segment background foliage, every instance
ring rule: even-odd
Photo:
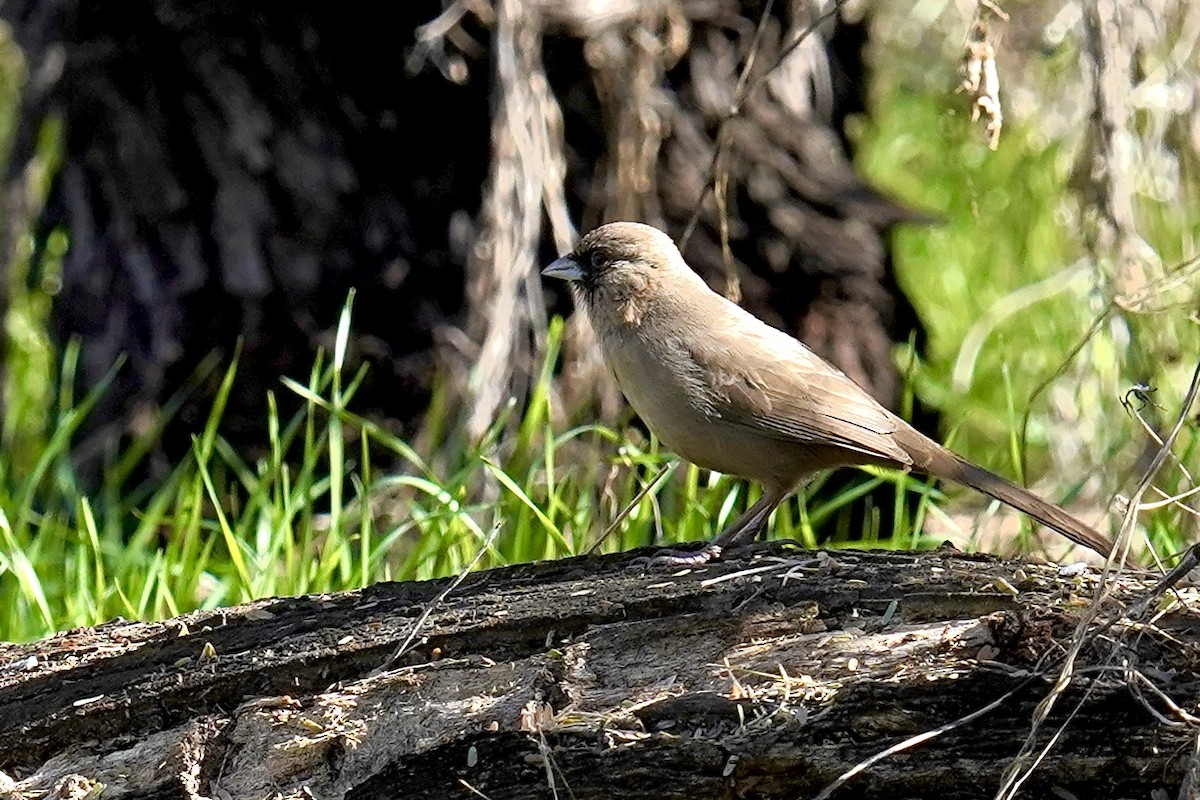
[[[1070,3],[1016,4],[997,54],[1008,108],[998,150],[990,150],[959,86],[958,64],[969,19],[949,4],[879,4],[873,105],[854,130],[860,168],[874,183],[941,218],[937,225],[905,227],[895,241],[898,273],[931,332],[927,360],[896,353],[912,377],[911,391],[943,412],[947,438],[957,450],[1006,474],[1021,475],[1049,496],[1070,501],[1089,520],[1104,516],[1110,496],[1129,490],[1154,439],[1177,415],[1200,345],[1196,316],[1197,191],[1195,99],[1181,105],[1177,92],[1199,86],[1193,46],[1163,24],[1144,53],[1128,147],[1131,178],[1144,279],[1132,288],[1115,280],[1114,252],[1100,240],[1090,188],[1097,144],[1086,136],[1091,79]],[[348,300],[336,344],[305,376],[291,376],[277,390],[302,397],[305,408],[293,418],[268,413],[269,453],[257,458],[235,452],[221,437],[221,419],[238,364],[208,364],[224,374],[223,388],[188,457],[153,492],[131,484],[129,476],[159,429],[151,425],[127,453],[115,454],[99,492],[81,491],[66,453],[70,436],[96,397],[73,398],[68,390],[77,352],[55,352],[45,330],[58,279],[53,267],[31,276],[26,266],[34,235],[10,218],[16,244],[8,266],[9,305],[0,480],[0,639],[27,639],[120,616],[150,619],[263,596],[353,588],[378,580],[434,577],[460,570],[484,547],[483,565],[583,553],[670,458],[636,431],[571,423],[551,384],[563,327],[552,322],[538,378],[527,401],[509,404],[482,438],[472,440],[445,425],[446,392],[436,393],[423,432],[407,442],[354,414],[354,394],[363,377],[344,368],[354,298]],[[818,503],[794,502],[778,512],[775,531],[815,547],[814,528],[880,481],[897,481],[920,498],[914,509],[900,503],[894,529],[840,530],[835,545],[921,546],[955,532],[969,545],[973,518],[952,513],[977,497],[946,498],[918,478],[874,470],[860,483]],[[601,546],[609,549],[711,536],[754,488],[682,465],[638,502]],[[1160,553],[1175,553],[1195,534],[1194,512],[1175,502],[1142,518]],[[26,75],[19,51],[6,39],[0,45],[0,142],[7,141]],[[60,132],[48,124],[24,187],[24,207],[36,208],[53,172]],[[1186,492],[1200,463],[1194,424],[1177,444],[1178,461],[1158,481],[1164,493]],[[71,242],[65,232],[53,233],[46,247],[61,256]],[[1197,13],[1183,4],[1161,9],[1171,19]],[[1145,384],[1142,401],[1127,392]]]

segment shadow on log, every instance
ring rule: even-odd
[[[1066,577],[1059,568],[956,553],[806,552],[775,542],[720,563],[671,574],[630,568],[630,554],[512,566],[471,575],[439,603],[448,581],[378,585],[352,593],[268,600],[151,624],[115,622],[30,644],[0,646],[0,787],[5,797],[80,796],[99,789],[139,797],[625,798],[812,797],[860,762],[906,740],[983,710],[969,721],[876,762],[830,795],[834,797],[990,797],[1017,760],[1026,796],[1147,797],[1154,788],[1175,795],[1188,770],[1195,734],[1165,698],[1197,697],[1196,632],[1200,622],[1193,596],[1141,621],[1127,619],[1147,590],[1136,578],[1120,578],[1091,624],[1074,665],[1074,678],[1020,757],[1037,705],[1049,694],[1100,577],[1094,570]],[[432,605],[411,650],[388,672],[379,669]]]

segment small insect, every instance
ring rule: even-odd
[[[1147,405],[1157,406],[1149,396],[1157,391],[1157,387],[1142,383],[1137,383],[1130,387],[1124,395],[1121,401],[1122,404],[1129,413],[1134,413],[1133,404],[1134,400],[1138,402],[1137,412],[1144,410]]]

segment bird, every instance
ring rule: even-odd
[[[577,306],[582,308],[596,334],[605,361],[635,412],[666,447],[697,466],[761,483],[762,496],[712,540],[695,560],[706,560],[755,541],[778,506],[820,472],[841,467],[871,465],[915,471],[970,487],[1013,507],[1074,542],[1107,557],[1113,548],[1109,539],[1054,504],[948,450],[881,405],[848,376],[787,333],[773,327],[711,289],[687,263],[669,235],[647,224],[624,221],[605,224],[584,235],[573,250],[542,269],[542,276],[568,281]]]

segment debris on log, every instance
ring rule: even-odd
[[[7,798],[110,796],[164,797],[679,798],[908,797],[977,798],[1019,785],[1025,797],[1176,796],[1194,753],[1200,621],[1194,588],[1154,597],[1139,577],[1113,578],[1097,603],[1100,572],[947,552],[811,552],[778,542],[749,549],[720,562],[674,572],[646,571],[627,554],[518,565],[472,574],[450,592],[451,581],[381,584],[349,593],[266,600],[155,623],[113,622],[28,644],[0,645],[0,794]]]

